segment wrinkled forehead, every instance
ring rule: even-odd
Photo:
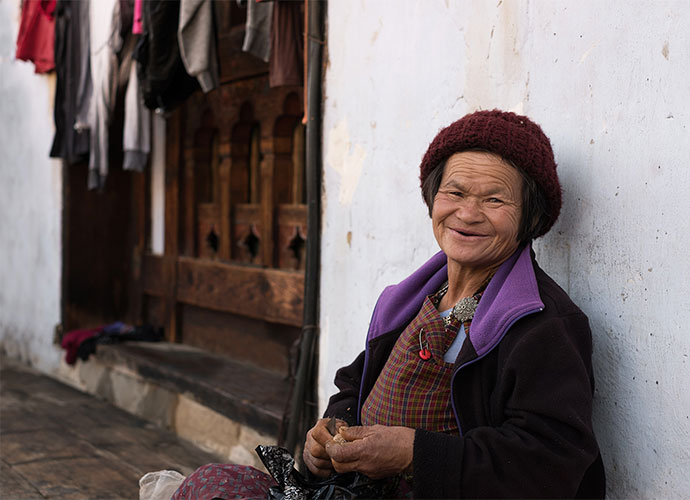
[[[465,152],[454,154],[447,160],[439,183],[438,192],[452,190],[457,190],[473,195],[490,196],[499,195],[503,198],[517,202],[521,199],[524,186],[522,175],[516,168],[496,154],[479,151]]]
[[[493,180],[513,184],[517,187],[522,186],[522,176],[518,168],[497,154],[485,151],[463,151],[452,155],[445,161],[442,178],[442,182],[450,177],[460,176],[467,179],[471,179],[475,178],[487,181]]]
[[[481,149],[470,149],[454,153],[445,161],[446,165],[451,162],[455,163],[459,162],[467,164],[475,164],[479,166],[485,166],[500,165],[512,168],[517,169],[513,164],[498,154],[493,152]]]

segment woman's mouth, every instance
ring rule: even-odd
[[[485,234],[474,232],[476,231],[469,231],[461,229],[452,229],[452,231],[460,237],[468,241],[471,240],[477,240],[486,236]]]
[[[482,237],[486,235],[479,233],[478,233],[471,231],[462,230],[458,229],[453,229],[453,231],[464,237]]]

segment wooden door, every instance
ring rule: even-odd
[[[306,226],[306,206],[304,200],[304,158],[303,87],[268,87],[268,64],[240,50],[244,34],[244,13],[234,2],[216,2],[222,86],[208,94],[197,92],[167,119],[165,190],[165,252],[163,256],[145,255],[142,264],[142,314],[148,322],[164,325],[169,340],[194,345],[272,370],[287,374],[289,370],[289,350],[299,335],[302,323]]]

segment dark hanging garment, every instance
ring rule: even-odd
[[[299,86],[303,84],[303,41],[304,33],[302,3],[294,1],[275,1],[274,6],[271,33],[271,46],[269,66],[269,83],[271,87],[294,85]]]
[[[54,18],[55,0],[23,0],[20,25],[17,40],[15,57],[19,60],[34,62],[36,73],[46,73],[53,70],[55,65],[54,58],[54,32],[55,22]]]
[[[89,149],[89,133],[87,124],[88,112],[92,91],[90,72],[89,17],[89,1],[58,0],[55,12],[55,66],[57,77],[55,97],[54,116],[56,130],[50,154],[54,158],[61,158],[71,164],[88,159]]]
[[[135,13],[134,0],[119,0],[120,22],[120,38],[125,39],[133,33],[134,11]]]
[[[187,73],[181,58],[178,43],[178,30],[180,11],[180,0],[144,0],[142,7],[143,32],[135,50],[134,57],[138,61],[137,69],[145,104],[151,110],[169,111],[181,103],[192,93],[199,88],[198,81]]]

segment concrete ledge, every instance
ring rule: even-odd
[[[224,357],[179,344],[135,342],[115,345],[99,345],[96,353],[85,362],[78,360],[74,367],[62,363],[58,376],[72,385],[84,391],[101,397],[129,412],[165,428],[169,428],[181,437],[229,462],[245,464],[263,468],[254,451],[258,444],[276,444],[283,412],[289,395],[289,381],[276,374],[242,365]]]
[[[143,378],[169,390],[182,394],[199,403],[242,424],[248,425],[263,433],[277,435],[290,388],[287,380],[276,374],[238,363],[228,358],[182,344],[133,342],[119,345],[99,345],[97,352],[98,359],[106,366],[129,369]]]

